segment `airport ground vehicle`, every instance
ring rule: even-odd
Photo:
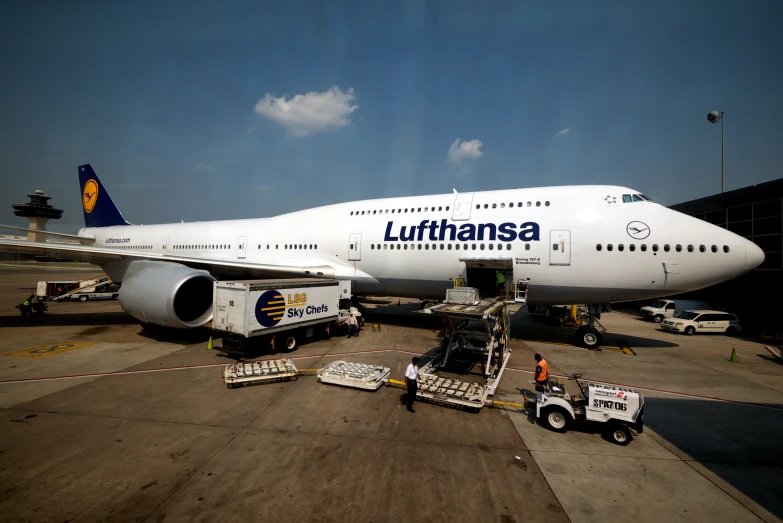
[[[679,312],[672,318],[662,321],[661,328],[666,331],[679,332],[689,335],[697,333],[724,333],[729,335],[733,335],[741,331],[741,326],[737,318],[734,314],[724,312],[707,310],[690,310]]]
[[[116,284],[106,283],[95,286],[82,288],[64,295],[59,298],[52,298],[60,301],[64,300],[81,301],[108,299],[118,299],[120,286]]]
[[[42,316],[48,311],[48,307],[44,301],[39,297],[34,297],[36,298],[30,301],[30,305],[26,305],[22,302],[14,307],[19,309],[22,316]]]
[[[672,317],[678,312],[685,310],[710,308],[711,306],[704,302],[689,300],[679,300],[661,299],[655,301],[649,305],[641,308],[640,313],[643,319],[660,323],[665,318]]]
[[[338,280],[301,278],[302,279],[271,280],[216,281],[213,285],[216,308],[212,328],[223,336],[223,349],[241,351],[250,349],[267,348],[289,352],[295,350],[301,342],[309,338],[326,337],[335,333],[334,329],[346,328],[351,314],[355,315],[361,328],[361,315],[358,310],[350,306],[351,282]]]
[[[536,417],[552,430],[556,432],[565,432],[571,423],[603,424],[602,431],[611,441],[619,445],[626,445],[632,440],[630,428],[633,428],[638,434],[643,432],[643,413],[644,399],[640,391],[592,382],[580,382],[581,374],[573,374],[567,378],[575,381],[581,392],[581,397],[572,397],[555,378],[550,378],[550,384],[547,390],[539,393],[536,400]]]
[[[98,277],[79,281],[37,281],[36,295],[40,298],[44,300],[73,299],[71,295],[75,293],[84,293],[95,292],[94,290],[97,286],[106,285],[112,285],[111,279],[104,274]]]

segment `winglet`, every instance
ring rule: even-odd
[[[124,218],[90,165],[86,164],[78,167],[85,226],[90,227],[103,227],[125,225],[130,225]]]

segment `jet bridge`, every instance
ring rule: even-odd
[[[441,352],[421,369],[419,395],[429,399],[479,408],[485,404],[487,396],[494,395],[510,357],[510,320],[506,302],[498,297],[480,300],[475,299],[475,294],[463,293],[464,298],[459,301],[447,298],[447,302],[424,309],[424,313],[437,315],[443,318],[445,330],[443,343]],[[467,384],[458,380],[445,380],[436,376],[438,369],[444,369],[451,363],[480,364],[487,384]]]

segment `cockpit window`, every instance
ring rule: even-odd
[[[640,201],[644,201],[644,199],[639,196],[641,195],[635,194],[633,196],[633,201],[636,202]]]
[[[624,194],[622,198],[623,198],[623,202],[626,203],[632,202],[632,198],[630,194]]]
[[[655,201],[651,199],[651,198],[643,194],[639,194],[639,195],[644,201],[653,202]]]

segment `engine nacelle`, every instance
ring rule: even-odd
[[[132,263],[123,279],[119,294],[119,303],[125,311],[142,322],[176,328],[193,328],[202,326],[213,318],[213,283],[215,279],[207,271],[193,269],[176,263],[147,261],[137,261]]]

